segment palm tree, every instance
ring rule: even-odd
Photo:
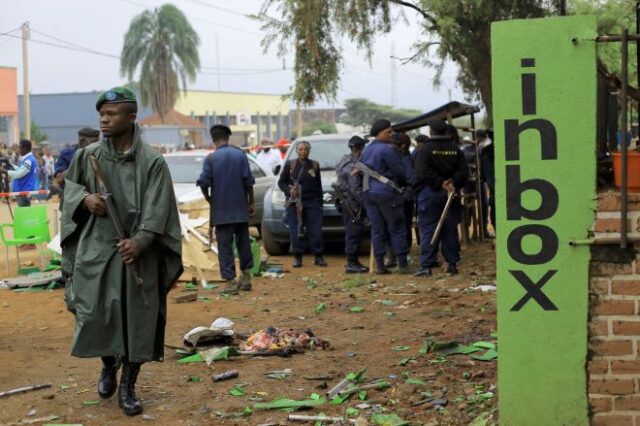
[[[200,66],[198,50],[199,37],[182,12],[170,3],[153,10],[147,10],[133,19],[125,36],[121,56],[120,73],[131,80],[138,69],[140,69],[139,84],[142,105],[150,105],[153,110],[162,120],[165,114],[172,110],[177,100],[180,80],[185,91],[187,80],[193,83]]]

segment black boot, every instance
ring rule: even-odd
[[[135,392],[135,386],[138,374],[139,374],[141,363],[131,363],[126,360],[123,364],[123,367],[119,389],[119,405],[127,416],[132,416],[141,414],[143,412],[143,408],[140,402],[136,397]]]
[[[390,272],[387,268],[384,261],[384,257],[380,258],[376,258],[376,269],[375,273],[379,275],[387,274],[391,273]]]
[[[296,254],[295,256],[294,254],[294,261],[292,265],[294,268],[298,268],[302,267],[302,255],[300,255]]]
[[[360,263],[357,257],[358,256],[353,256],[351,255],[347,257],[347,263],[345,266],[345,272],[348,273],[365,273],[369,271],[369,268],[366,267]]]
[[[103,365],[99,379],[98,386],[98,392],[101,398],[106,399],[111,397],[115,392],[117,388],[117,372],[120,366],[119,360],[113,356],[107,356],[105,357],[101,357]]]
[[[315,255],[314,262],[315,265],[318,266],[325,267],[327,266],[327,262],[324,259],[322,255]]]

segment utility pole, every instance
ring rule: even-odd
[[[24,86],[23,93],[23,102],[24,134],[26,139],[31,139],[31,134],[30,129],[31,125],[30,110],[30,97],[29,88],[28,65],[28,40],[30,36],[29,23],[27,20],[22,26],[23,73],[23,82]]]
[[[298,139],[302,137],[303,128],[302,121],[302,113],[300,105],[300,103],[297,103],[296,110],[296,138]]]
[[[217,75],[218,91],[221,91],[221,84],[220,69],[219,50],[218,37],[217,32],[215,36],[216,54],[216,59]]]
[[[395,55],[395,45],[393,41],[391,43],[391,56],[390,54],[391,68],[390,72],[391,78],[391,82],[390,101],[392,107],[396,108],[398,103],[397,94],[397,67]]]

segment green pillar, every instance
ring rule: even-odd
[[[587,348],[588,280],[589,247],[570,247],[569,240],[586,238],[594,220],[596,107],[596,18],[588,16],[567,17],[497,22],[492,25],[492,77],[495,135],[497,237],[498,335],[499,348],[498,379],[500,424],[505,426],[552,425],[588,425],[586,360]]]

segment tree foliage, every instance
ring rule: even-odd
[[[48,139],[48,134],[41,129],[39,125],[35,122],[31,120],[30,129],[30,137],[31,142],[35,144],[39,143]],[[24,132],[20,131],[20,139],[24,139],[26,137]]]
[[[346,108],[346,112],[345,116],[341,117],[341,122],[354,126],[371,125],[376,119],[385,118],[392,122],[396,122],[415,117],[423,112],[419,110],[405,109],[397,109],[387,105],[378,104],[363,98],[353,98],[344,100]]]
[[[311,135],[318,130],[322,132],[322,134],[329,134],[337,132],[336,128],[334,124],[326,121],[320,120],[313,120],[306,123],[304,123],[302,131],[303,136],[307,136]]]
[[[157,8],[145,11],[133,19],[125,36],[121,57],[120,73],[130,80],[139,71],[139,85],[142,105],[149,105],[162,119],[175,105],[178,96],[180,81],[184,91],[188,81],[194,81],[200,65],[198,46],[200,42],[199,37],[182,12],[170,3]]]
[[[426,65],[435,67],[437,71],[436,78],[433,82],[437,87],[445,60],[456,62],[460,70],[458,81],[464,91],[472,98],[482,100],[490,118],[492,109],[491,88],[490,26],[492,21],[532,18],[564,13],[565,0],[417,0],[413,2],[401,0],[334,0],[312,1],[290,0],[265,0],[259,15],[265,35],[262,43],[265,50],[277,43],[279,56],[285,56],[291,49],[295,54],[295,84],[292,89],[291,97],[297,103],[310,104],[320,98],[335,99],[339,85],[339,73],[343,55],[339,45],[341,38],[345,37],[352,41],[370,58],[377,35],[389,33],[395,14],[416,13],[421,17],[422,40],[415,44],[416,54],[409,60],[422,62]]]
[[[611,0],[599,2],[595,2],[592,0],[573,0],[570,6],[570,12],[577,14],[591,14],[597,16],[598,22],[598,34],[620,34],[624,28],[628,29],[630,33],[635,33],[635,1],[623,0]],[[620,43],[598,43],[597,47],[599,59],[603,62],[609,71],[620,76],[621,66],[621,54]],[[630,43],[629,54],[629,80],[631,85],[636,86],[637,80],[637,63],[635,54],[635,43]]]

